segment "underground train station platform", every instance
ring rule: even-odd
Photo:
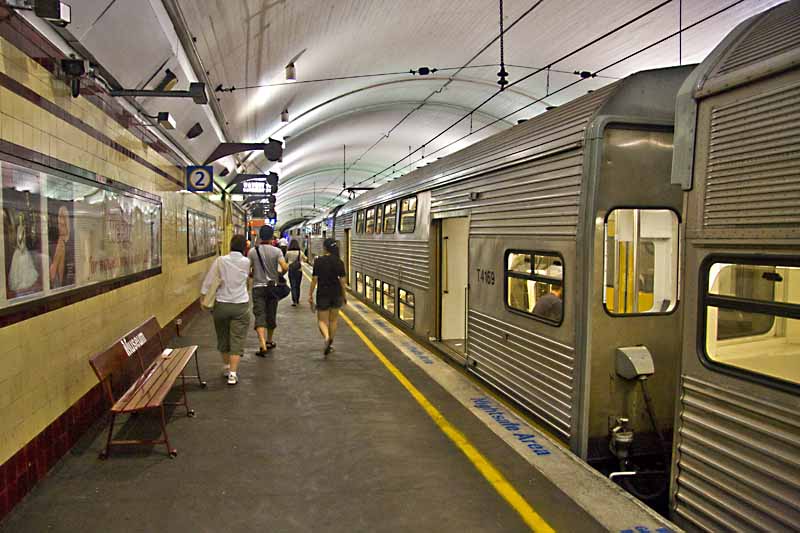
[[[351,300],[340,323],[334,352],[324,360],[321,339],[308,306],[291,307],[288,299],[280,303],[277,346],[266,358],[256,357],[257,337],[251,330],[235,387],[223,380],[210,314],[199,314],[170,346],[197,344],[207,389],[190,382],[187,397],[197,416],[189,419],[182,408],[175,408],[168,421],[169,436],[179,455],[172,460],[161,446],[115,449],[105,462],[97,457],[105,445],[106,423],[99,421],[0,524],[3,532],[79,531],[437,531],[441,532],[580,531],[675,531],[673,526],[622,492],[523,420],[456,369],[411,340],[363,304]],[[159,428],[156,418],[142,415],[123,424],[118,431],[144,438],[156,438]]]

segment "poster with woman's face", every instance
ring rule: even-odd
[[[50,262],[49,271],[50,289],[56,289],[73,285],[76,281],[74,209],[74,201],[73,184],[69,181],[55,177],[49,176],[47,180],[48,251]]]
[[[2,201],[3,216],[6,287],[6,296],[9,300],[43,291],[42,266],[43,244],[41,234],[42,227],[41,204],[42,181],[40,174],[10,163],[2,162],[0,170],[2,174],[3,202]]]

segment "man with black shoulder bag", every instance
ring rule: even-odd
[[[288,295],[290,290],[282,274],[288,271],[289,267],[280,249],[270,244],[275,233],[271,226],[266,225],[261,227],[259,234],[259,244],[251,249],[248,254],[253,280],[253,289],[252,296],[256,330],[259,338],[260,348],[255,354],[264,358],[268,351],[276,347],[273,337],[277,324],[276,319],[279,300]]]

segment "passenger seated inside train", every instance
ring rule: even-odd
[[[560,322],[563,314],[563,265],[559,256],[534,253],[516,252],[509,252],[507,259],[507,268],[506,272],[508,292],[508,306],[512,309],[518,310],[552,322]]]

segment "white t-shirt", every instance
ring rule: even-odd
[[[218,271],[221,282],[216,293],[216,301],[224,303],[247,303],[249,299],[247,288],[247,280],[249,276],[250,261],[239,252],[233,250],[230,254],[219,257],[215,260],[205,278],[201,290],[202,295],[208,294],[213,277],[213,272]]]

